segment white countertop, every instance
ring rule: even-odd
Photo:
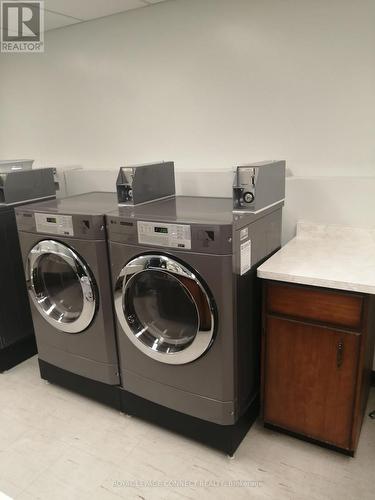
[[[375,229],[366,229],[341,226],[316,224],[305,222],[297,222],[297,236],[258,268],[258,274],[259,278],[330,288],[362,292],[368,294],[375,294]]]

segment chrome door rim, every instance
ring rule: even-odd
[[[68,333],[79,333],[85,330],[91,323],[95,315],[97,303],[97,296],[95,284],[86,265],[77,253],[63,243],[53,240],[44,240],[37,243],[30,251],[27,262],[27,285],[30,296],[37,310],[47,322],[59,330]],[[53,318],[49,312],[42,306],[49,303],[47,294],[42,297],[37,293],[34,278],[34,272],[37,268],[40,259],[47,254],[52,254],[60,257],[70,266],[76,275],[81,286],[83,299],[83,307],[81,313],[77,319],[68,323]],[[49,301],[52,307],[54,305]]]
[[[133,259],[126,265],[122,269],[116,281],[114,296],[116,315],[121,326],[128,339],[141,351],[149,357],[166,364],[185,364],[195,360],[205,353],[211,344],[214,335],[215,327],[214,306],[212,301],[205,288],[195,274],[182,264],[166,255],[142,255]],[[149,271],[148,270],[163,272],[171,275],[180,276],[191,279],[198,285],[204,296],[210,312],[211,329],[207,331],[201,330],[199,325],[194,339],[191,344],[181,351],[171,353],[159,352],[153,350],[136,337],[132,329],[127,320],[124,310],[124,302],[127,289],[132,282],[134,277],[140,273]],[[199,309],[194,298],[188,289],[180,282],[190,297],[196,308],[198,319],[198,323],[200,326],[200,320]]]

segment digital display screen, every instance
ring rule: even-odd
[[[52,223],[57,223],[57,219],[52,217],[48,217],[46,218],[47,222]]]
[[[168,228],[164,227],[155,227],[154,230],[157,234],[158,233],[168,234]]]

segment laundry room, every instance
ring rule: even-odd
[[[0,11],[0,500],[223,499],[373,500],[375,494],[375,159],[374,136],[375,96],[375,0],[3,0]]]

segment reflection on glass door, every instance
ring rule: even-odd
[[[198,358],[207,350],[213,338],[214,326],[213,301],[209,296],[200,280],[186,267],[171,258],[164,256],[147,255],[138,257],[125,266],[117,280],[115,303],[117,315],[122,326],[129,339],[141,350],[150,357],[162,362],[176,364],[186,363]]]
[[[33,302],[45,319],[59,330],[71,333],[78,333],[86,329],[93,319],[96,308],[96,287],[84,262],[71,248],[59,242],[51,240],[44,240],[35,245],[28,257],[29,291]]]

